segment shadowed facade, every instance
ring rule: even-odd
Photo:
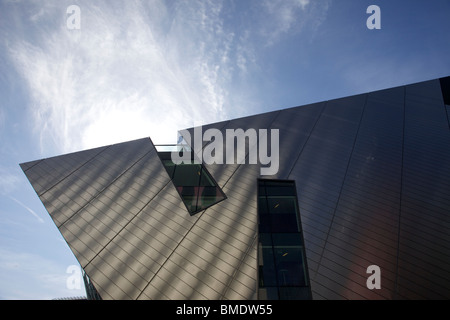
[[[220,190],[220,201],[191,215],[151,140],[147,138],[21,164],[22,169],[83,269],[103,299],[260,299],[274,297],[264,290],[261,275],[269,269],[265,251],[274,255],[274,284],[272,288],[276,298],[349,299],[450,299],[450,133],[449,112],[450,80],[444,78],[206,125],[202,129],[215,128],[225,134],[226,129],[279,129],[279,172],[272,176],[260,176],[260,164],[202,164]],[[261,179],[290,183],[295,186],[295,197],[275,204],[297,203],[299,228],[294,252],[290,244],[281,248],[291,248],[276,258],[278,245],[274,242],[279,231],[262,232],[261,221],[272,221],[262,209],[263,197],[266,204],[281,195],[261,194]],[[290,269],[295,263],[277,263],[296,252],[300,258],[303,252],[304,280],[293,279]],[[368,290],[366,269],[371,265],[379,265],[381,272],[381,289]],[[262,233],[271,235],[271,246],[265,246]],[[303,293],[292,293],[295,280]],[[247,152],[258,147],[257,143],[247,146]],[[283,212],[285,219],[296,218]],[[288,227],[280,233],[292,233]]]

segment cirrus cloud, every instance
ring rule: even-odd
[[[113,2],[80,3],[81,30],[69,30],[65,23],[68,16],[65,11],[70,2],[55,6],[54,2],[34,3],[35,10],[24,11],[27,27],[36,26],[34,33],[23,39],[8,38],[9,54],[16,68],[26,81],[32,101],[29,110],[34,121],[34,127],[39,136],[42,153],[50,145],[54,145],[61,153],[148,136],[158,143],[175,141],[177,130],[189,126],[195,122],[217,121],[224,116],[223,106],[227,94],[226,83],[230,78],[225,64],[230,64],[229,48],[234,35],[223,32],[218,15],[222,7],[219,2],[203,2],[189,3],[189,12],[180,2],[169,8],[165,2],[156,0],[145,4],[137,1]],[[196,37],[189,37],[188,31],[196,31]]]

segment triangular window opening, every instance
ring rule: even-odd
[[[158,152],[160,158],[188,211],[191,216],[227,198],[224,193],[214,180],[203,164],[195,162],[192,159],[191,163],[175,164],[171,158],[171,153],[176,146],[171,146],[166,145],[162,146],[155,146]]]

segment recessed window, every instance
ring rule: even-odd
[[[290,300],[311,299],[311,294],[307,272],[306,257],[304,248],[296,190],[295,181],[265,180],[258,180],[258,214],[259,222],[258,226],[259,234],[258,249],[259,279],[259,299],[275,299]]]
[[[167,146],[156,146],[161,160],[187,209],[191,215],[199,212],[227,198],[221,189],[214,180],[203,164],[194,163],[193,158],[191,163],[174,164],[171,159],[171,153],[173,150]]]
[[[450,77],[444,77],[446,78],[442,78],[438,79],[440,80],[441,91],[443,96],[444,102],[444,104],[449,105],[450,105]]]

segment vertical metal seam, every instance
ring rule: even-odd
[[[311,135],[315,129],[315,128],[321,117],[328,103],[328,101],[325,101],[321,111],[316,120],[313,126],[310,131],[308,136],[299,153],[290,170],[288,174],[287,175],[287,179],[289,179],[289,177],[291,174],[301,156],[303,151],[309,140],[311,136]]]
[[[158,274],[159,272],[169,260],[187,236],[191,231],[192,229],[200,219],[201,217],[207,209],[205,209],[199,214],[198,214],[194,216],[198,218],[197,219],[192,225],[189,229],[190,230],[186,231],[181,240],[180,240],[172,251],[166,259],[161,264],[157,271],[155,271],[151,278],[136,298],[137,301],[139,298],[144,292],[153,280]],[[159,193],[160,192],[167,187],[167,186],[171,181],[170,179],[167,184],[148,202],[138,214],[156,197]],[[174,289],[178,291],[175,287]]]
[[[259,225],[256,225],[256,229],[254,233],[253,239],[251,244],[247,249],[243,256],[240,260],[238,265],[235,269],[234,273],[231,278],[228,282],[225,288],[224,292],[222,296],[222,300],[225,297],[232,283],[236,276],[237,272],[240,268],[245,258],[248,254],[249,250],[254,246],[255,240],[257,243],[259,235],[258,226]],[[281,114],[282,110],[279,110],[276,114],[272,121],[270,123],[268,127],[271,128],[273,124],[280,114]],[[227,180],[224,184],[224,187],[230,180],[239,169],[240,168],[242,164],[239,164],[235,171],[233,173]],[[256,267],[256,271],[257,269],[256,275],[258,275],[258,260],[259,256],[258,253],[258,249],[257,247]],[[258,282],[258,278],[255,279],[256,286],[255,288],[257,296],[258,296],[258,290],[259,286]],[[245,159],[247,159],[249,155],[250,151],[250,146],[249,146],[247,155],[246,155]],[[258,217],[258,213],[256,211],[256,217]],[[258,142],[259,144],[259,139]]]
[[[364,105],[361,113],[360,118],[354,139],[352,149],[349,156],[348,160],[347,165],[340,189],[339,194],[335,207],[333,211],[333,215],[329,226],[325,241],[320,256],[314,276],[314,278],[316,277],[320,267],[326,247],[330,233],[332,229],[337,209],[338,208],[342,192],[344,186],[346,181],[348,172],[352,158],[355,148],[356,142],[358,139],[359,132],[361,127],[361,125],[367,104],[369,94],[367,93],[365,97]]]

